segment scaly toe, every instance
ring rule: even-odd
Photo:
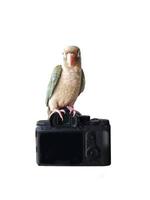
[[[56,109],[50,114],[49,118],[55,113],[57,112],[59,115],[62,121],[63,121],[63,117],[61,113],[61,112],[65,114],[66,113],[65,110],[61,109],[61,110]]]
[[[73,106],[67,106],[68,110],[69,110],[69,114],[74,113],[74,111],[75,111]]]
[[[77,111],[75,110],[73,110],[73,118],[75,116]]]

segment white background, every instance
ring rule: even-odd
[[[150,70],[150,6],[149,1],[141,0],[110,1],[106,0],[100,1],[63,0],[47,1],[32,0],[18,1],[0,0],[0,7],[0,185],[0,199],[7,200],[11,199],[22,200],[32,199],[41,200],[51,199],[55,200],[100,199],[105,200],[150,199],[149,187],[150,183]],[[62,50],[67,45],[76,45],[81,48],[82,56],[82,64],[86,77],[86,88],[84,92],[78,99],[75,106],[83,114],[88,114],[92,117],[105,118],[109,119],[112,127],[112,165],[108,167],[40,167],[35,164],[35,125],[37,120],[46,119],[45,94],[50,75],[54,66],[62,61]]]

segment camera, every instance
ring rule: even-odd
[[[55,113],[51,116],[49,120],[41,120],[37,122],[36,131],[36,156],[37,164],[43,166],[49,165],[56,166],[106,166],[111,164],[111,154],[110,127],[109,120],[103,119],[99,119],[95,118],[90,120],[90,116],[86,115],[81,115],[78,111],[73,117],[67,108],[63,108],[67,112],[63,116],[63,122],[57,113]]]

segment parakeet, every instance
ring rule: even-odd
[[[81,53],[79,48],[75,46],[69,46],[64,49],[63,54],[63,64],[61,65],[57,65],[54,69],[53,71],[48,85],[46,99],[46,105],[48,108],[48,115],[50,118],[53,113],[57,112],[62,120],[63,120],[62,112],[63,113],[65,113],[65,110],[61,108],[67,107],[71,114],[75,115],[76,111],[74,108],[74,104],[77,98],[84,89],[85,87],[85,76],[82,68],[81,67]]]

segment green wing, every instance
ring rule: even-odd
[[[81,75],[81,85],[79,94],[84,91],[85,85],[85,77],[83,69],[82,68]]]
[[[63,66],[59,65],[55,67],[53,71],[47,88],[46,103],[45,101],[46,105],[47,106],[48,106],[48,102],[50,98],[51,98],[54,91],[59,81],[62,71],[62,67]]]

